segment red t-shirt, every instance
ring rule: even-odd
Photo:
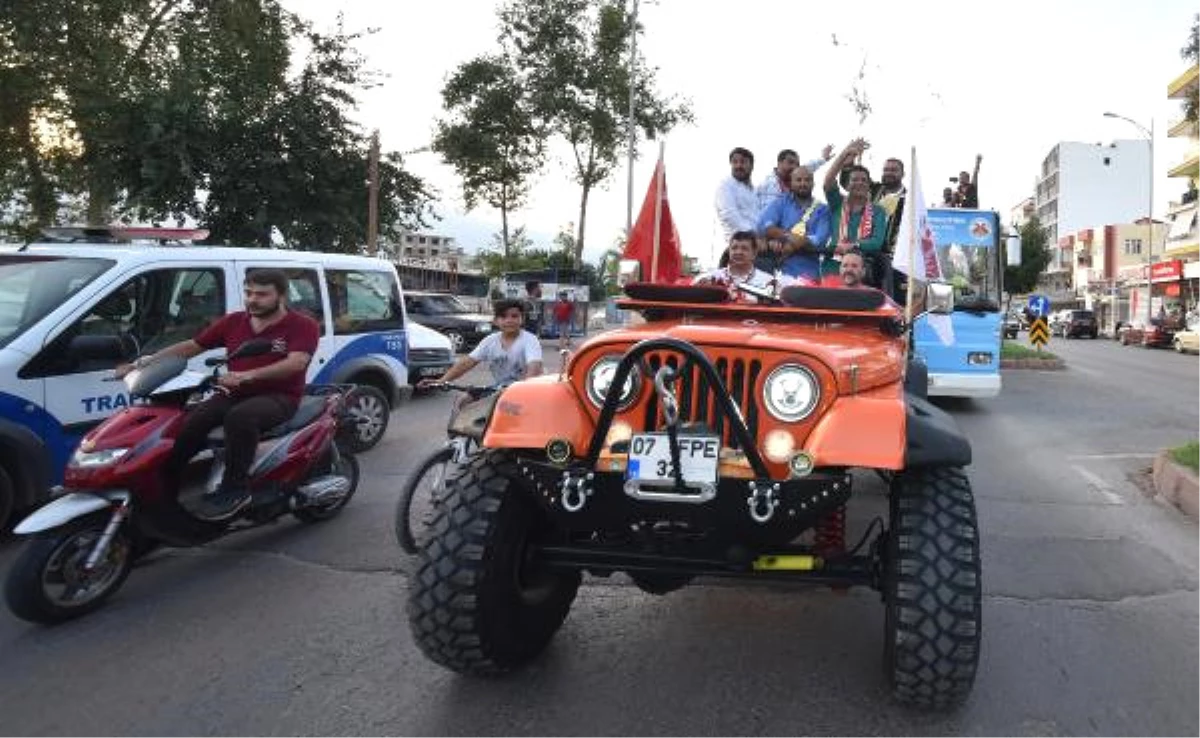
[[[204,329],[193,340],[206,350],[223,347],[229,355],[248,340],[255,339],[268,339],[272,341],[272,352],[260,355],[234,359],[228,364],[229,371],[242,372],[270,365],[283,360],[293,351],[315,355],[319,340],[319,327],[316,321],[298,312],[289,311],[278,321],[256,334],[252,329],[250,315],[243,311],[227,314]],[[300,371],[289,377],[253,381],[238,390],[237,394],[247,396],[278,393],[290,395],[298,401],[305,391],[305,371]]]
[[[554,305],[553,314],[556,322],[563,323],[569,322],[572,318],[574,310],[574,304],[567,301],[559,301]]]

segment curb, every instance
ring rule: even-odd
[[[1051,359],[1039,358],[1011,358],[1000,360],[1000,369],[1022,369],[1045,370],[1061,370],[1065,369],[1065,361],[1060,358]]]
[[[1191,470],[1174,462],[1170,457],[1169,451],[1164,450],[1157,454],[1153,463],[1153,482],[1157,496],[1168,502],[1193,519],[1197,519],[1200,512],[1200,481]]]

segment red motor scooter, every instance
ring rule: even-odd
[[[251,504],[234,517],[219,521],[202,520],[191,513],[201,505],[203,496],[216,490],[223,473],[223,428],[209,435],[209,448],[194,458],[177,496],[167,489],[163,471],[187,410],[216,388],[220,369],[232,358],[270,352],[270,341],[252,340],[239,347],[228,359],[207,359],[211,373],[187,370],[187,360],[169,356],[128,374],[124,379],[131,405],[110,417],[85,436],[65,470],[63,487],[55,490],[52,499],[13,529],[16,534],[32,536],[9,571],[5,589],[7,603],[14,615],[33,622],[55,623],[91,612],[121,586],[136,558],[159,545],[195,546],[235,531],[263,525],[289,512],[304,523],[328,520],[338,514],[355,492],[359,478],[358,461],[335,443],[344,397],[352,386],[311,386],[292,419],[263,433],[250,471]],[[119,338],[95,337],[92,345],[80,344],[80,350],[96,357],[115,358],[124,355]],[[197,476],[197,460],[203,461],[212,457],[208,473]]]

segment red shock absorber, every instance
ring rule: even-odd
[[[841,505],[821,519],[815,530],[815,551],[819,556],[827,558],[841,554],[845,552],[845,505]]]

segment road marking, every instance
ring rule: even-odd
[[[1066,457],[1071,460],[1085,460],[1108,459],[1153,459],[1156,454],[1150,453],[1111,453],[1107,454],[1099,454],[1075,455]]]
[[[1125,501],[1120,495],[1116,494],[1111,486],[1101,478],[1083,467],[1078,465],[1071,465],[1075,470],[1088,481],[1089,485],[1102,495],[1110,504],[1117,505],[1124,505]]]

